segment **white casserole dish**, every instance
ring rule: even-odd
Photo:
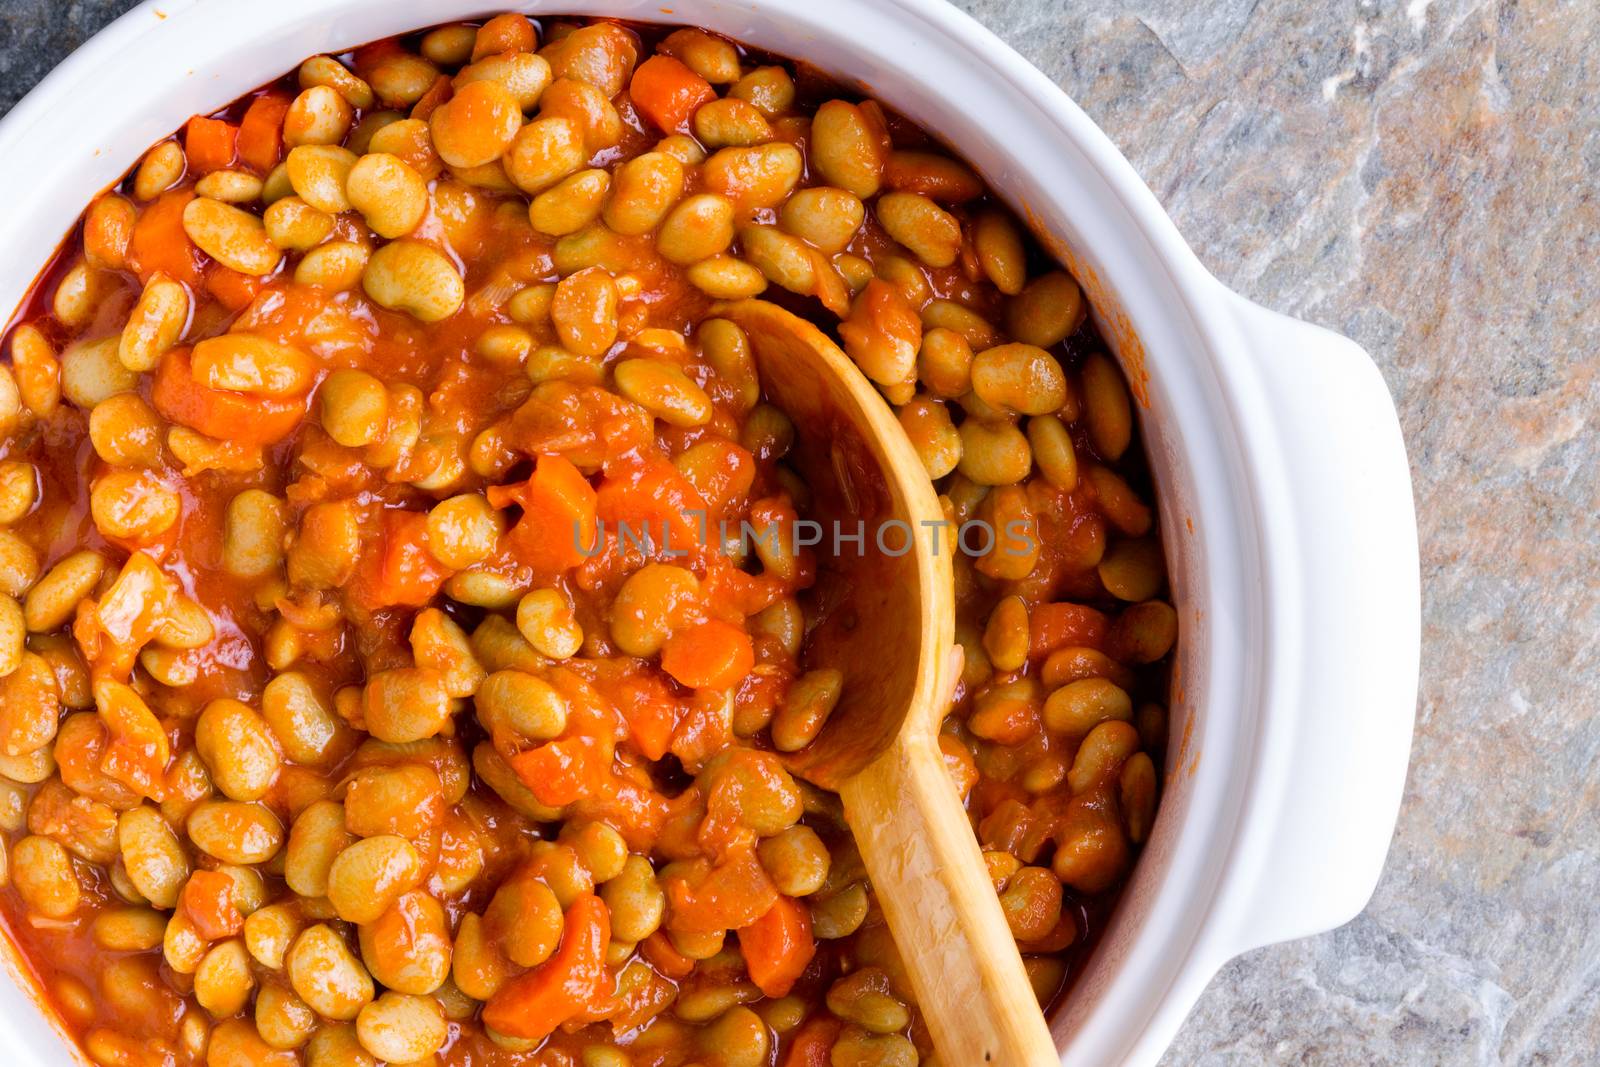
[[[1250,948],[1331,928],[1359,913],[1373,890],[1392,834],[1407,764],[1416,692],[1420,619],[1416,529],[1406,457],[1392,402],[1372,361],[1348,339],[1264,310],[1224,288],[1201,267],[1151,193],[1101,131],[1037,70],[971,19],[938,0],[615,0],[557,0],[547,5],[479,0],[148,0],[86,43],[0,122],[0,244],[12,251],[0,278],[0,305],[9,313],[85,204],[192,114],[210,112],[309,57],[431,24],[504,10],[601,15],[699,25],[811,63],[870,92],[944,138],[1026,217],[1085,284],[1105,333],[1147,400],[1139,412],[1156,479],[1182,629],[1166,790],[1153,836],[1090,967],[1050,1020],[1065,1064],[1154,1064],[1220,964]],[[0,983],[0,1042],[18,1067],[41,1067],[70,1059],[17,972],[18,984]]]

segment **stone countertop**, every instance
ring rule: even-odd
[[[1425,651],[1415,750],[1398,831],[1382,883],[1365,914],[1335,933],[1253,952],[1222,969],[1163,1062],[1170,1065],[1593,1064],[1600,1055],[1600,642],[1600,430],[1586,418],[1600,397],[1600,288],[1589,275],[1600,249],[1600,23],[1591,0],[1282,0],[959,0],[1054,79],[1120,144],[1207,265],[1226,283],[1267,305],[1350,334],[1375,356],[1396,396],[1410,451],[1421,525]],[[126,0],[5,0],[0,16],[0,107],[7,107],[67,52],[131,4]]]

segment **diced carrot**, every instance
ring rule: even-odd
[[[185,425],[207,436],[241,445],[265,445],[275,443],[292,433],[305,417],[305,398],[286,399],[252,396],[229,391],[212,389],[194,380],[188,347],[168,352],[158,367],[151,399],[158,412],[169,421]]]
[[[636,108],[665,133],[687,133],[692,115],[702,105],[717,96],[710,84],[677,59],[663,54],[658,54],[641,63],[634,73],[630,85],[630,97]]]
[[[196,115],[189,120],[185,129],[185,154],[189,168],[193,173],[204,174],[230,167],[234,163],[238,128],[223,120],[212,119]]]
[[[736,849],[726,859],[712,867],[693,885],[683,878],[667,881],[666,892],[670,910],[670,927],[687,932],[710,932],[743,927],[759,919],[775,904],[779,895],[751,847]]]
[[[190,875],[183,889],[180,899],[180,906],[202,937],[209,941],[231,936],[243,928],[243,918],[234,901],[234,879],[222,871],[197,870]]]
[[[836,1042],[843,1025],[839,1019],[827,1014],[819,1014],[808,1019],[789,1040],[779,1067],[829,1067],[832,1048]]]
[[[129,263],[144,283],[153,275],[161,272],[192,287],[198,287],[202,277],[202,253],[190,240],[182,226],[184,208],[195,195],[191,189],[176,189],[164,193],[140,212],[130,240]]]
[[[1107,616],[1093,608],[1073,603],[1046,603],[1034,607],[1029,614],[1030,630],[1030,658],[1043,657],[1060,648],[1071,646],[1085,646],[1098,649],[1103,647],[1108,624]]]
[[[695,961],[679,953],[663,931],[657,930],[640,943],[640,952],[656,971],[667,978],[676,979],[686,978],[694,969]]]
[[[370,611],[397,606],[419,607],[429,602],[452,572],[441,564],[426,547],[427,518],[423,513],[398,509],[388,509],[382,515],[383,529],[382,544],[375,554],[364,557],[349,590],[355,602]]]
[[[525,512],[510,534],[511,545],[518,559],[534,569],[548,574],[563,571],[582,562],[586,552],[593,550],[598,535],[595,490],[571,462],[558,456],[539,456],[532,476],[521,486],[506,489],[490,500],[498,507],[513,501],[521,504]]]
[[[680,704],[655,672],[641,671],[630,675],[614,684],[608,693],[627,725],[633,745],[650,760],[659,760],[665,755],[682,710]]]
[[[255,299],[264,284],[263,279],[236,271],[214,261],[205,270],[205,284],[206,290],[230,311],[242,311]]]
[[[551,807],[562,807],[594,793],[599,772],[597,744],[592,738],[582,735],[575,735],[547,743],[515,755],[508,760],[512,768],[540,802]]]
[[[426,547],[426,516],[417,512],[391,510],[385,513],[385,540],[382,579],[388,602],[395,605],[420,606],[430,601],[452,572],[443,566]]]
[[[683,685],[698,689],[727,689],[739,683],[754,667],[754,654],[751,639],[744,630],[720,619],[710,619],[673,634],[664,647],[661,659],[662,668]]]
[[[562,939],[555,953],[544,963],[512,980],[495,994],[483,1008],[483,1023],[500,1033],[533,1041],[545,1038],[566,1021],[598,1007],[613,995],[605,961],[610,939],[610,916],[604,903],[593,893],[580,895],[565,911]]]
[[[755,922],[739,928],[738,935],[740,950],[752,982],[768,997],[786,996],[812,960],[816,947],[812,934],[809,910],[806,905],[786,896],[779,896],[773,906]]]
[[[449,75],[440,74],[413,107],[409,117],[425,122],[438,107],[450,100],[453,93],[452,81]]]
[[[256,97],[248,107],[240,123],[237,139],[237,154],[241,162],[263,177],[277,165],[282,154],[282,130],[286,114],[291,101],[285,94],[269,90]]]
[[[710,533],[707,505],[695,487],[671,462],[658,455],[646,456],[634,454],[610,464],[597,492],[597,513],[618,542],[626,544],[629,553],[640,551],[640,547],[659,558],[665,555],[685,557],[694,562],[715,557],[705,543]]]

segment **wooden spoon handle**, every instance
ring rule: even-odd
[[[904,961],[943,1063],[958,1067],[1058,1067],[1060,1060],[995,894],[970,825],[932,738],[903,735],[881,756],[842,786],[841,794],[847,818]]]

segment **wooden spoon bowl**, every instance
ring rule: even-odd
[[[1050,1067],[1060,1062],[964,810],[945,768],[937,737],[962,661],[954,641],[953,538],[926,471],[883,399],[845,354],[818,328],[774,304],[751,299],[726,306],[721,313],[747,331],[766,394],[789,415],[796,428],[795,462],[814,494],[810,517],[822,526],[817,591],[821,618],[807,639],[811,661],[839,669],[845,677],[840,701],[816,740],[790,759],[794,771],[839,795],[879,900],[911,976],[920,1007],[945,1064]]]

